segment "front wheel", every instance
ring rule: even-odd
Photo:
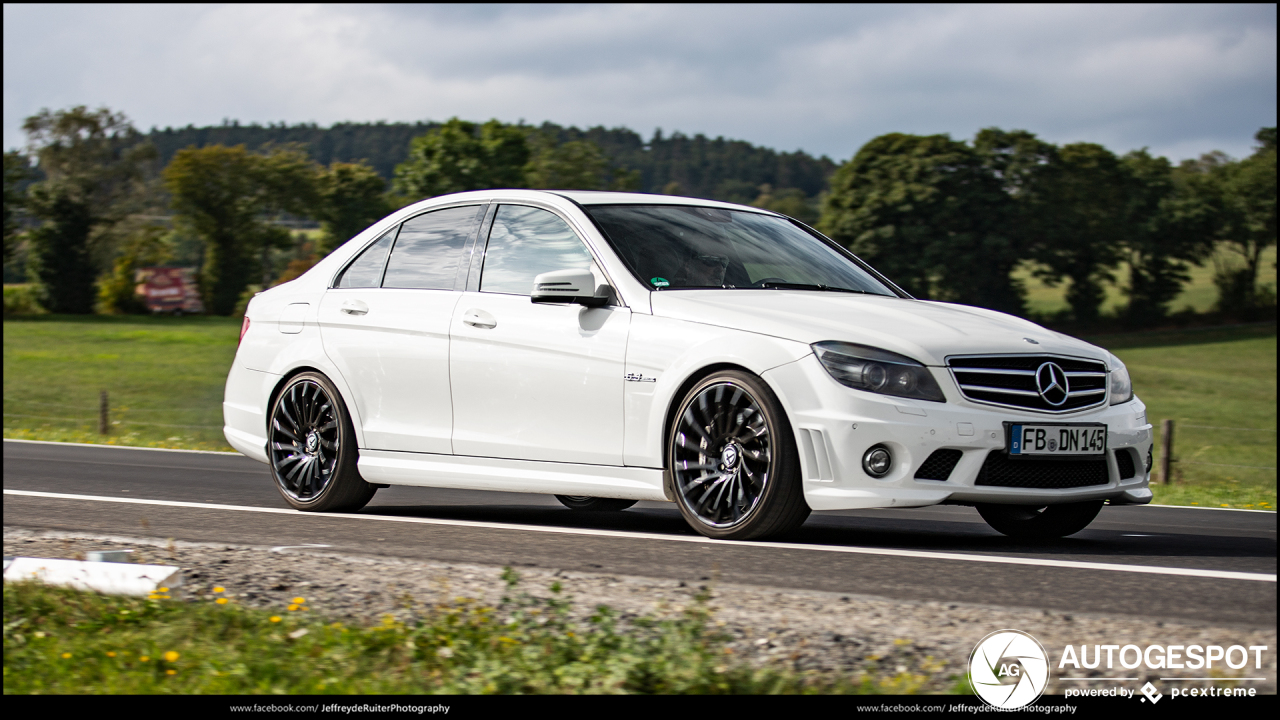
[[[745,372],[730,370],[713,374],[695,385],[682,399],[670,431],[667,454],[667,467],[679,510],[693,528],[707,537],[726,539],[756,539],[783,534],[801,525],[810,513],[800,482],[800,466],[792,430],[777,397],[760,378]]]
[[[1096,518],[1104,502],[1097,500],[1040,507],[1036,506],[985,504],[977,504],[977,509],[982,517],[992,528],[1009,537],[1037,540],[1060,538],[1080,532]]]
[[[624,510],[634,505],[638,501],[632,500],[609,498],[600,498],[585,496],[578,496],[556,495],[556,499],[569,508],[574,510],[587,511],[615,512]]]
[[[376,487],[364,481],[357,470],[358,452],[352,423],[339,394],[328,378],[319,373],[304,372],[291,379],[272,405],[268,430],[268,459],[277,488],[286,502],[296,509],[315,512],[355,511],[365,506],[376,492]]]

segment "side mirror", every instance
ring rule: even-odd
[[[602,307],[608,304],[611,298],[612,290],[608,285],[601,285],[597,291],[594,276],[590,270],[580,270],[572,269],[555,271],[540,274],[535,277],[533,291],[530,298],[532,303],[544,303],[579,304],[589,307]]]

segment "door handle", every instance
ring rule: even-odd
[[[368,313],[368,307],[366,303],[358,300],[345,300],[340,307],[341,312],[351,315],[364,315]]]
[[[482,310],[474,309],[470,309],[464,313],[463,319],[463,323],[477,328],[490,329],[496,327],[497,323],[496,319],[488,313]]]

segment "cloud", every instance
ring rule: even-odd
[[[698,5],[334,6],[184,5],[48,6],[5,5],[4,145],[21,145],[21,119],[41,109],[86,104],[126,111],[140,128],[216,124],[224,118],[262,122],[409,121],[452,117],[630,127],[647,135],[654,127],[738,138],[784,150],[798,149],[846,160],[866,141],[885,132],[946,133],[965,138],[985,126],[1029,129],[1054,142],[1093,141],[1121,152],[1144,146],[1179,159],[1217,148],[1238,156],[1247,154],[1257,127],[1276,124],[1276,6],[912,6]]]

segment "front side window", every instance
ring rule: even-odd
[[[388,253],[396,236],[397,227],[393,227],[363,251],[344,271],[335,285],[336,288],[376,288],[380,286]]]
[[[585,208],[639,281],[653,289],[732,288],[788,287],[798,289],[842,290],[891,296],[897,295],[869,272],[784,218],[758,213],[711,208],[664,205],[616,205]]]
[[[502,205],[498,209],[489,238],[481,276],[480,291],[531,296],[535,276],[539,274],[564,269],[592,269],[593,261],[591,254],[564,220],[546,210],[526,206]]]
[[[403,223],[388,262],[382,284],[383,288],[407,288],[452,290],[466,243],[473,235],[480,217],[477,206],[466,206],[435,211],[416,216]]]

